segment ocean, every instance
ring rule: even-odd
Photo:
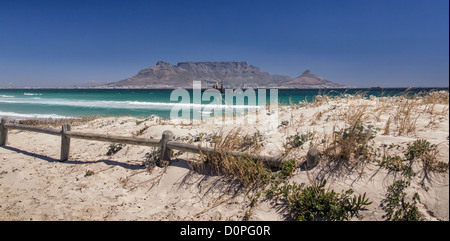
[[[71,118],[83,116],[91,116],[95,115],[104,116],[122,116],[147,117],[151,115],[156,115],[165,118],[169,118],[172,107],[179,107],[185,104],[169,100],[172,90],[164,89],[0,89],[0,117],[7,116],[11,119],[26,119],[35,118],[39,119],[58,118]],[[296,104],[302,101],[311,102],[317,94],[322,94],[333,95],[364,93],[368,97],[371,95],[378,96],[390,96],[399,95],[405,93],[406,88],[376,89],[337,89],[333,90],[305,89],[278,89],[278,104]],[[416,88],[408,89],[407,93],[412,94],[434,90],[448,90],[448,88]],[[257,98],[257,105],[269,102],[270,98],[269,89],[265,98]],[[248,99],[245,99],[244,106],[250,109],[259,107],[248,104]],[[202,101],[202,107],[207,107],[212,101]],[[193,96],[192,90],[188,90],[191,104]],[[226,106],[224,100],[219,106]],[[236,108],[245,107],[237,105]]]

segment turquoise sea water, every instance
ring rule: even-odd
[[[170,101],[171,90],[127,89],[0,89],[0,116],[7,116],[14,119],[43,118],[61,118],[94,115],[109,116],[118,116],[127,115],[139,117],[146,117],[152,115],[157,115],[166,118],[170,118],[170,110],[177,105],[184,105],[176,101]],[[336,90],[300,89],[278,89],[278,102],[282,104],[297,103],[300,101],[312,101],[314,97],[319,94],[337,95],[344,94],[353,94],[359,92],[363,92],[368,96],[372,95],[377,96],[390,96],[403,94],[406,89],[340,89]],[[424,91],[436,90],[426,88],[408,89],[408,93],[412,94]],[[266,99],[257,97],[257,103],[259,104],[268,102],[270,97],[269,90],[267,90]],[[202,101],[202,107],[206,106],[212,102]],[[192,90],[189,90],[189,92],[192,104]],[[248,104],[246,99],[244,105]]]

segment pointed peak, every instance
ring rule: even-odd
[[[302,75],[307,75],[312,74],[312,71],[308,69],[305,71],[304,71]]]

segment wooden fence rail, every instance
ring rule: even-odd
[[[87,133],[75,131],[71,131],[71,126],[68,124],[64,124],[60,130],[12,123],[8,123],[8,117],[2,117],[0,124],[0,146],[3,146],[7,144],[8,134],[8,129],[15,129],[53,135],[61,136],[61,152],[60,161],[65,161],[69,159],[70,145],[70,139],[72,138],[89,140],[107,142],[126,144],[155,147],[161,147],[161,154],[160,159],[166,161],[170,161],[172,150],[179,150],[181,151],[207,155],[211,155],[219,153],[236,157],[246,157],[262,161],[270,167],[279,168],[281,164],[281,157],[262,156],[249,153],[234,151],[223,150],[184,143],[172,141],[173,137],[173,133],[167,130],[163,132],[161,140],[150,139],[135,137],[127,137],[103,134]]]

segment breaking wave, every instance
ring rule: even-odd
[[[203,104],[181,103],[150,102],[136,101],[111,101],[91,100],[93,101],[85,100],[78,100],[56,99],[28,98],[1,98],[0,103],[30,104],[39,105],[71,106],[81,107],[100,108],[111,108],[134,109],[154,109],[169,110],[174,107],[197,108],[207,107],[210,108],[216,108],[253,109],[258,109],[262,106],[252,105],[236,105],[214,104]]]
[[[36,114],[30,113],[32,114],[27,114],[11,112],[1,112],[0,110],[0,116],[2,117],[6,116],[11,118],[14,119],[27,119],[31,118],[36,119],[60,119],[73,118],[70,116],[65,116],[54,114]]]

